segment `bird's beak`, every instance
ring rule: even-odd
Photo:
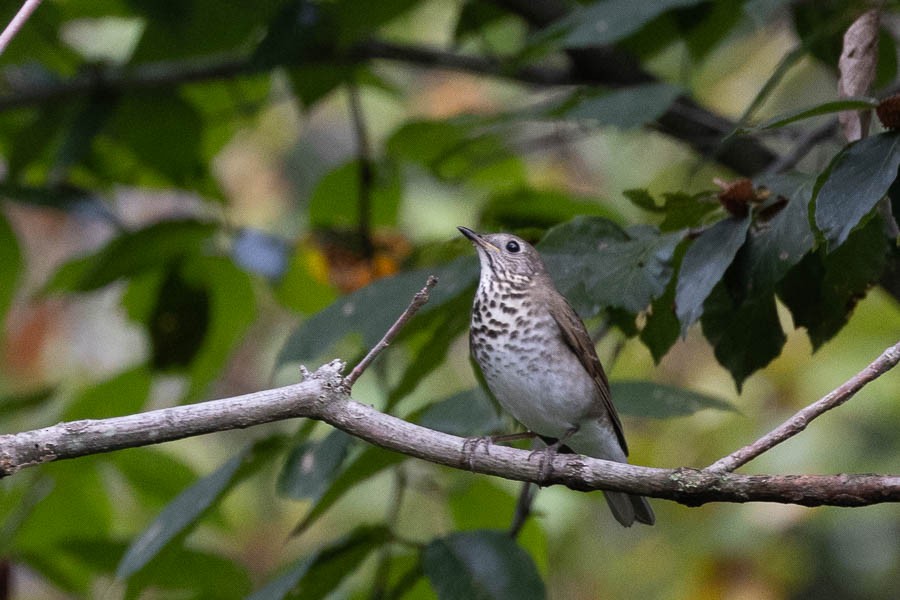
[[[458,226],[457,229],[476,246],[488,250],[499,252],[499,248],[498,248],[484,239],[481,235],[466,227]]]

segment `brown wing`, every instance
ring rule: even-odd
[[[609,417],[624,453],[628,456],[628,449],[621,423],[616,410],[612,403],[608,380],[598,357],[593,343],[581,319],[562,295],[554,294],[550,301],[552,305],[550,310],[561,331],[564,340],[580,360],[585,369],[591,376],[595,382],[602,405]]]

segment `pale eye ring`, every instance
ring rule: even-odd
[[[510,240],[505,246],[506,250],[511,253],[516,253],[520,251],[520,245],[514,240]]]

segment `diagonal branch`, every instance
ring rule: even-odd
[[[758,440],[713,463],[706,470],[712,472],[729,472],[734,470],[805,429],[811,421],[828,411],[839,406],[848,400],[865,385],[897,365],[900,360],[900,342],[884,351],[879,357],[860,372],[819,400],[797,412],[787,421]]]
[[[22,6],[0,35],[0,54],[2,54],[15,36],[21,29],[30,16],[37,8],[41,4],[41,0],[25,0]]]

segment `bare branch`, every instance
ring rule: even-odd
[[[0,476],[7,476],[25,467],[119,449],[154,444],[200,434],[255,425],[288,418],[303,417],[318,419],[378,446],[439,464],[520,481],[538,482],[542,477],[540,461],[531,460],[531,451],[495,445],[473,456],[464,438],[433,431],[386,414],[351,399],[339,374],[343,363],[335,361],[311,374],[303,383],[232,398],[170,408],[124,417],[63,423],[43,429],[0,437]],[[607,489],[668,499],[692,506],[716,501],[735,502],[763,501],[807,505],[859,506],[900,500],[900,476],[858,475],[811,476],[803,475],[745,475],[687,468],[671,469],[649,468],[560,453],[553,458],[551,473],[544,483],[564,485],[577,490]]]
[[[811,421],[828,411],[839,406],[848,400],[865,385],[897,365],[900,360],[900,341],[893,346],[885,350],[879,357],[860,372],[821,399],[799,411],[786,422],[756,441],[719,460],[707,467],[706,471],[719,472],[732,471],[793,436],[804,430]]]
[[[438,280],[434,275],[430,275],[422,289],[416,293],[411,302],[397,320],[389,329],[383,337],[355,367],[349,375],[344,379],[343,384],[349,390],[360,376],[383,350],[387,348],[402,328],[429,299],[431,289],[437,284]]]
[[[27,20],[40,4],[42,0],[25,0],[22,6],[7,26],[0,35],[0,54],[3,53],[11,41],[24,25]]]

